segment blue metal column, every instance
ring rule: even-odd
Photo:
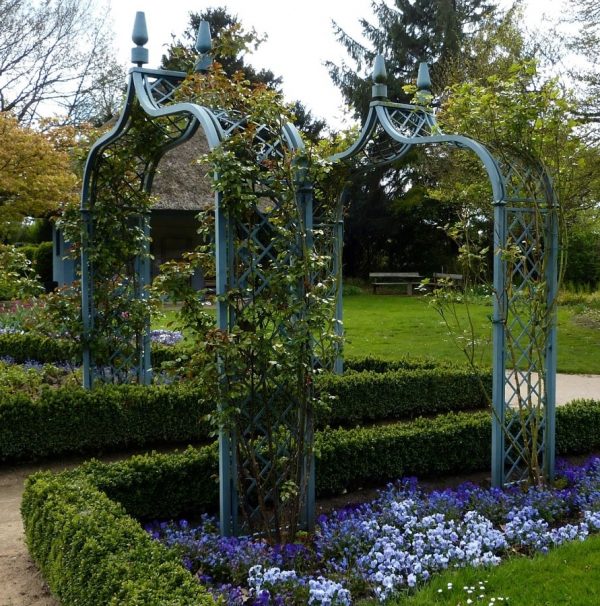
[[[136,259],[136,274],[138,282],[136,297],[141,300],[147,301],[149,296],[148,289],[151,282],[150,259],[150,214],[146,213],[139,218],[139,227],[143,234],[144,241],[143,245],[143,249]],[[141,337],[141,350],[139,354],[138,380],[140,384],[147,385],[152,383],[151,340],[151,319],[149,313],[145,325],[144,331]]]
[[[350,194],[350,186],[346,184],[337,202],[336,217],[334,237],[335,239],[333,253],[334,258],[333,263],[333,269],[336,280],[336,302],[335,325],[335,333],[339,340],[336,344],[336,354],[334,362],[334,373],[342,375],[344,370],[343,346],[341,344],[344,336],[343,313],[343,248],[344,230],[343,215],[344,209],[348,203]]]
[[[93,378],[92,359],[90,345],[90,338],[93,328],[93,313],[92,309],[93,299],[92,284],[93,286],[93,279],[90,273],[88,248],[92,233],[91,214],[90,210],[86,208],[81,208],[82,226],[81,267],[81,274],[82,322],[83,326],[82,345],[83,385],[85,389],[90,389],[93,384]],[[82,198],[87,204],[88,202],[85,190]]]
[[[299,427],[300,432],[304,430],[305,452],[300,454],[303,460],[301,465],[302,473],[308,476],[300,479],[301,483],[306,482],[306,494],[303,513],[301,521],[307,530],[313,530],[315,523],[315,507],[316,493],[315,470],[314,437],[314,415],[311,404],[307,409],[307,417],[304,421],[304,427]],[[308,181],[306,164],[304,161],[298,168],[296,185],[297,189],[297,199],[304,229],[304,254],[311,255],[314,247],[313,220],[313,185]],[[314,364],[314,349],[311,341],[312,357],[311,363]],[[298,287],[305,294],[305,287],[301,283]],[[314,276],[310,276],[310,282],[314,284]]]
[[[493,280],[494,290],[493,313],[493,374],[492,397],[492,440],[491,451],[492,487],[503,487],[505,474],[504,469],[505,439],[504,435],[505,413],[505,387],[506,383],[505,334],[507,317],[506,266],[502,252],[506,247],[506,205],[504,200],[495,200],[494,205],[494,235]]]
[[[559,237],[558,210],[554,204],[547,212],[545,241],[548,243],[545,251],[546,261],[547,305],[550,316],[549,321],[549,331],[546,344],[545,392],[546,397],[545,408],[545,436],[544,475],[548,481],[553,480],[555,469],[555,432],[556,384],[557,356],[557,314]]]
[[[221,427],[219,431],[219,495],[220,517],[220,532],[222,536],[230,536],[235,534],[237,524],[237,484],[235,460],[235,438],[229,428]],[[227,220],[226,213],[222,206],[222,193],[215,193],[216,277],[217,315],[217,328],[223,331],[228,331],[230,327],[228,302],[223,297],[229,289],[230,271],[229,272],[230,256],[229,251],[231,243],[230,227]],[[223,363],[218,361],[219,366]]]

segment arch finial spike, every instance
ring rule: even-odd
[[[207,21],[203,20],[199,24],[196,42],[195,47],[198,53],[204,54],[212,50],[212,41],[211,34],[210,25]]]
[[[199,25],[195,47],[196,50],[200,55],[196,63],[195,68],[195,72],[204,72],[208,70],[212,63],[212,56],[209,54],[212,49],[212,42],[210,25],[206,20],[202,20]]]
[[[428,64],[425,62],[420,62],[418,68],[417,83],[416,81],[417,90],[426,93],[430,94],[431,85],[431,81]]]
[[[132,48],[131,57],[132,62],[141,67],[148,62],[148,50],[142,47],[148,42],[148,33],[144,11],[137,11],[135,18],[132,39],[136,47]]]
[[[373,99],[387,99],[388,92],[387,89],[387,72],[384,58],[382,54],[377,54],[374,61],[372,78],[373,82],[372,91],[372,95]]]
[[[387,74],[384,56],[378,53],[375,58],[372,77],[374,84],[386,84],[387,80]]]

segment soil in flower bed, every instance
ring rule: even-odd
[[[375,499],[321,515],[313,537],[302,536],[300,542],[283,546],[272,546],[259,539],[249,537],[220,538],[215,519],[205,516],[197,526],[184,521],[156,523],[147,528],[156,539],[179,551],[184,565],[216,596],[222,596],[227,606],[312,605],[342,606],[369,600],[382,603],[413,591],[427,582],[431,576],[448,569],[470,566],[492,568],[511,555],[545,553],[554,547],[571,541],[584,540],[591,534],[600,532],[600,458],[595,458],[580,466],[561,464],[554,487],[491,489],[468,483],[454,488],[426,491],[413,479],[405,479],[387,487]]]

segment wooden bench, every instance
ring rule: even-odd
[[[372,280],[373,294],[377,294],[377,287],[382,286],[406,286],[406,295],[413,295],[413,286],[419,286],[423,277],[417,272],[374,272],[369,274],[369,278]]]
[[[442,284],[446,286],[462,287],[463,281],[463,275],[461,274],[434,272],[432,278],[432,283],[433,288],[440,287]]]

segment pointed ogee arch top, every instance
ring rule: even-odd
[[[373,76],[373,100],[370,104],[368,114],[357,140],[347,149],[331,157],[332,161],[355,162],[364,169],[391,163],[403,157],[413,146],[422,145],[448,144],[471,150],[481,161],[487,173],[492,189],[494,202],[498,203],[505,199],[504,177],[495,158],[484,145],[470,138],[460,135],[447,135],[443,134],[432,111],[420,105],[393,103],[386,98],[388,88],[384,83],[387,76],[383,57],[379,54],[375,60]],[[430,80],[426,63],[420,63],[417,96],[429,93]],[[374,150],[369,150],[370,145]]]

